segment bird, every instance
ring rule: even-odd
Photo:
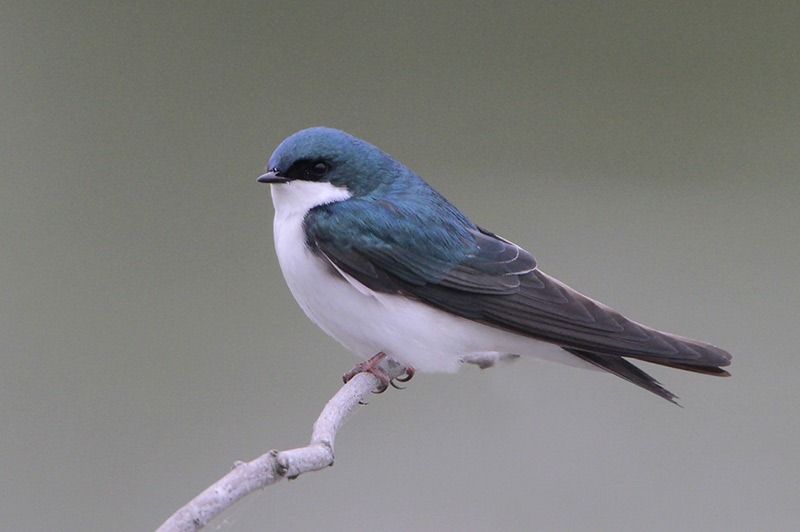
[[[629,359],[715,376],[727,376],[732,355],[715,345],[656,330],[629,319],[607,305],[591,299],[542,271],[529,251],[476,224],[412,170],[376,146],[343,131],[326,127],[313,127],[296,132],[283,140],[269,157],[265,172],[256,181],[269,185],[274,211],[274,244],[280,268],[293,297],[310,320],[362,360],[344,379],[363,371],[376,375],[382,392],[390,384],[383,361],[399,364],[407,371],[399,380],[409,380],[416,372],[453,373],[467,363],[487,368],[502,360],[530,357],[611,373],[675,404],[678,397]]]

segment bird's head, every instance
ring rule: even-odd
[[[314,127],[297,132],[281,142],[269,159],[267,173],[259,177],[258,182],[275,185],[273,191],[294,185],[310,190],[330,189],[331,186],[346,192],[351,196],[363,196],[369,194],[382,185],[391,183],[411,173],[405,167],[375,146],[342,131],[324,127]],[[314,187],[315,183],[322,186]]]

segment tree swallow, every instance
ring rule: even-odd
[[[627,359],[633,359],[715,376],[726,376],[731,355],[716,346],[649,328],[580,293],[541,271],[529,251],[475,224],[410,169],[371,144],[337,129],[315,127],[292,134],[275,149],[259,182],[269,183],[274,207],[274,240],[279,264],[291,293],[307,316],[324,331],[362,359],[373,357],[353,370],[368,370],[389,384],[378,364],[384,356],[406,367],[408,379],[415,370],[426,372],[454,372],[465,362],[487,367],[502,359],[530,356],[576,366],[605,370],[672,402],[677,397]]]

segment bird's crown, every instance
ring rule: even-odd
[[[404,177],[413,176],[412,172],[377,147],[340,130],[324,127],[314,127],[299,131],[285,139],[275,150],[268,162],[268,169],[290,181],[296,180],[328,182],[336,186],[347,188],[353,195],[358,196],[368,194],[383,184],[389,184]]]

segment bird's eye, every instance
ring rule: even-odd
[[[324,176],[329,171],[330,167],[327,163],[323,162],[317,162],[310,167],[309,170],[310,175],[316,178],[320,178]]]

